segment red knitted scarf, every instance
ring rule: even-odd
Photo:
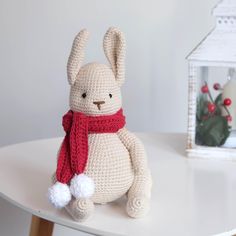
[[[121,108],[118,112],[112,115],[102,116],[87,116],[80,112],[76,112],[70,111],[66,113],[63,117],[63,127],[66,133],[66,135],[64,139],[59,153],[57,167],[56,176],[58,181],[62,183],[67,183],[70,181],[74,174],[79,174],[83,173],[86,166],[88,155],[88,134],[95,133],[116,133],[120,129],[124,127],[125,123],[125,117]]]

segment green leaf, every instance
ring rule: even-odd
[[[222,102],[223,104],[222,97],[222,93],[221,93],[216,97],[215,101],[216,109],[215,114],[217,115],[221,115],[222,113],[221,108],[222,110]]]
[[[207,96],[204,94],[202,94],[198,97],[197,102],[197,109],[196,116],[198,121],[201,121],[203,117],[208,115],[208,111],[207,107],[208,101]]]
[[[212,116],[205,120],[202,120],[198,125],[196,131],[196,140],[199,144],[207,146],[220,146],[224,144],[230,133],[230,128],[229,128],[227,120],[223,117],[219,115],[214,115],[216,116]]]
[[[216,97],[215,101],[215,105],[220,106],[222,105],[222,93],[221,93]]]

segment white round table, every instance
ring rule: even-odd
[[[62,139],[58,138],[33,141],[0,148],[0,196],[17,206],[34,215],[33,222],[30,235],[47,235],[42,233],[37,233],[39,225],[34,226],[38,219],[47,219],[44,223],[51,222],[59,224],[96,235],[122,235],[141,236],[146,235],[151,236],[158,235],[169,236],[178,235],[182,236],[226,235],[232,235],[236,227],[236,162],[193,159],[186,159],[185,154],[186,135],[180,134],[138,134],[144,143],[148,154],[148,158],[153,178],[153,185],[151,207],[149,215],[142,219],[130,219],[125,212],[125,203],[124,199],[105,205],[96,205],[94,215],[84,223],[75,222],[64,210],[56,210],[49,203],[46,196],[47,190],[50,185],[51,176],[56,167],[56,154]]]

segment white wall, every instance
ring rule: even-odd
[[[62,115],[68,108],[68,95],[69,87],[66,80],[66,63],[73,38],[78,31],[85,27],[89,29],[91,35],[86,54],[86,61],[93,61],[106,62],[102,49],[102,37],[109,26],[118,26],[125,32],[127,40],[127,80],[123,88],[124,108],[127,116],[128,126],[131,130],[138,131],[185,132],[187,120],[187,64],[184,57],[205,35],[212,27],[214,22],[208,13],[218,0],[121,0],[117,1],[105,0],[96,1],[88,0],[40,0],[0,0],[0,123],[0,145],[8,144],[33,139],[63,135],[62,129],[60,125]],[[4,236],[13,235],[5,230],[11,222],[21,222],[24,226],[29,220],[29,215],[23,213],[19,218],[15,212],[15,208],[0,200],[0,230],[5,226]],[[1,223],[6,216],[9,220],[9,224]],[[18,235],[25,235],[24,230],[18,229]]]

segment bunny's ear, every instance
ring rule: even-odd
[[[83,62],[84,56],[84,51],[85,45],[88,39],[89,34],[87,30],[85,28],[78,33],[73,42],[73,43],[70,55],[68,60],[67,67],[67,73],[69,84],[72,85],[75,83],[76,77],[80,69]]]
[[[119,29],[112,27],[110,28],[109,28],[104,37],[103,45],[105,54],[112,68],[113,72],[114,73],[118,84],[121,86],[125,79],[125,44],[126,46],[125,39],[124,35]]]

